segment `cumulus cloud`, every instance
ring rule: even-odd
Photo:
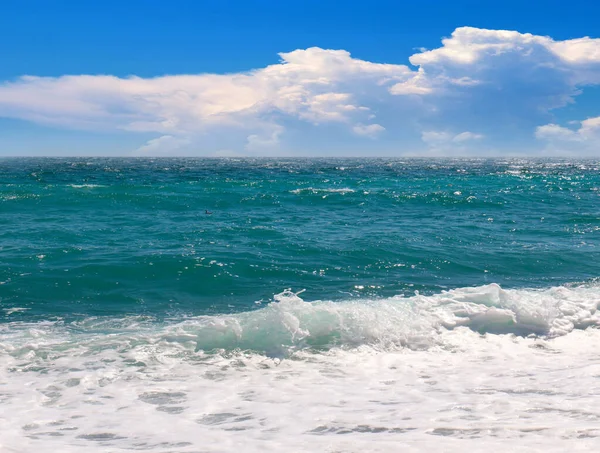
[[[284,130],[281,126],[274,125],[268,130],[258,134],[252,134],[247,137],[247,141],[245,149],[251,153],[257,154],[268,155],[278,151],[279,139]]]
[[[474,149],[471,148],[472,144],[484,138],[484,135],[467,131],[455,134],[447,131],[424,131],[421,135],[421,139],[428,147],[428,152],[431,154],[448,154],[452,155],[461,154],[471,154]]]
[[[253,130],[267,127],[275,122],[278,115],[287,115],[315,124],[334,122],[351,123],[369,115],[369,107],[364,105],[375,92],[383,92],[393,82],[411,77],[411,71],[406,65],[379,64],[352,58],[347,51],[311,48],[281,54],[281,63],[245,73],[220,75],[212,74],[168,76],[145,79],[137,77],[121,78],[110,76],[66,76],[55,78],[26,76],[0,86],[0,115],[42,123],[82,129],[116,129],[167,134],[198,133],[225,126]]]
[[[418,86],[424,88],[424,105],[428,105],[432,113],[428,118],[429,126],[438,129],[444,128],[463,129],[478,128],[496,142],[501,143],[508,137],[530,137],[537,126],[547,123],[552,119],[552,110],[571,104],[586,86],[600,83],[600,39],[585,38],[562,41],[556,41],[549,37],[502,30],[487,30],[468,27],[463,27],[455,30],[450,37],[442,40],[442,47],[430,50],[424,50],[410,57],[409,61],[419,69]],[[414,79],[397,83],[391,89],[392,93],[398,95],[406,94],[398,89],[418,82]]]
[[[563,63],[563,69],[575,64],[581,69],[587,66],[600,64],[600,39],[592,39],[588,37],[561,41],[556,41],[549,37],[504,30],[489,30],[470,27],[460,27],[455,30],[450,37],[442,40],[442,46],[436,49],[423,51],[410,57],[410,63],[422,67],[438,65],[468,66],[482,61],[487,58],[513,54],[549,60],[553,60],[555,64]],[[574,81],[583,82],[589,82],[585,73],[574,74]],[[591,79],[596,84],[598,79],[597,75]]]
[[[464,142],[472,140],[477,140],[483,138],[483,134],[478,134],[468,131],[463,132],[456,134],[451,133],[442,131],[424,131],[422,134],[422,140],[426,143],[434,144],[439,143],[447,143],[451,142],[458,143]]]
[[[191,143],[190,139],[186,138],[175,137],[171,135],[166,135],[150,140],[145,144],[136,150],[136,154],[143,155],[156,155],[171,154],[177,151],[186,145]]]
[[[352,128],[355,134],[371,138],[375,138],[386,129],[384,127],[378,124],[372,124],[366,125],[362,124],[358,124]]]
[[[428,95],[434,93],[434,89],[435,83],[427,77],[426,73],[420,68],[414,75],[414,76],[404,81],[397,83],[390,87],[390,93],[394,95]]]
[[[536,138],[547,140],[563,140],[584,142],[600,138],[600,117],[595,117],[580,121],[578,129],[571,129],[554,124],[548,124],[537,128],[536,133]]]
[[[591,152],[596,153],[600,150],[600,117],[594,117],[575,123],[579,126],[575,128],[569,128],[554,124],[548,124],[538,127],[535,132],[536,138],[545,142],[548,150],[554,151],[558,150],[585,153],[587,154]]]
[[[542,141],[587,142],[596,134],[592,119],[581,122],[580,129],[569,129],[552,123],[552,111],[573,102],[586,86],[600,84],[600,40],[586,37],[558,42],[549,37],[511,31],[460,27],[434,49],[423,49],[409,58],[412,68],[404,64],[376,63],[355,58],[347,51],[310,48],[280,54],[280,63],[242,73],[222,74],[174,75],[151,78],[80,75],[57,77],[24,77],[0,84],[0,116],[60,127],[88,130],[123,131],[157,134],[155,138],[139,148],[138,153],[176,152],[192,144],[253,154],[272,154],[285,147],[292,131],[309,128],[314,132],[293,135],[295,140],[340,139],[341,134],[419,143],[427,148],[472,145],[483,139],[501,144],[506,138],[531,140],[534,135]]]
[[[466,131],[461,133],[460,133],[453,137],[452,141],[457,143],[466,142],[472,140],[478,140],[483,138],[484,136],[481,134],[477,134],[472,132]]]

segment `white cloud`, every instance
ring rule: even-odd
[[[471,146],[484,138],[484,135],[466,131],[457,134],[446,131],[424,131],[421,135],[421,139],[428,147],[429,154],[452,155],[463,155],[472,154],[479,149]]]
[[[500,30],[489,30],[470,27],[460,27],[453,32],[451,37],[442,40],[442,47],[431,50],[425,50],[410,57],[410,62],[414,65],[423,66],[442,63],[463,64],[469,65],[482,60],[487,56],[499,56],[506,53],[515,52],[533,56],[534,51],[544,49],[550,54],[569,64],[600,64],[600,39],[581,38],[562,41],[556,41],[549,37],[533,35],[529,33],[520,33],[516,31]]]
[[[451,141],[458,143],[464,142],[472,140],[478,140],[483,138],[485,137],[481,134],[477,134],[472,132],[466,131],[461,133],[460,133],[453,137]]]
[[[427,77],[425,73],[422,69],[419,69],[413,77],[409,78],[405,81],[400,82],[394,85],[390,89],[390,93],[394,95],[428,95],[434,93],[434,85]]]
[[[554,140],[581,141],[582,137],[574,130],[563,127],[556,124],[548,124],[543,126],[539,126],[536,130],[535,134],[538,139],[547,140],[551,141]]]
[[[371,138],[375,138],[384,131],[386,131],[384,127],[378,124],[372,124],[366,125],[362,124],[358,124],[353,127],[353,132],[358,135],[363,136]]]
[[[147,143],[136,150],[136,154],[145,155],[170,154],[191,143],[190,139],[176,137],[169,135],[165,135],[163,136],[149,140]]]
[[[391,83],[411,77],[411,71],[404,65],[377,64],[353,58],[345,51],[311,48],[280,54],[282,62],[265,68],[245,73],[222,75],[209,74],[169,76],[146,79],[137,77],[121,78],[106,76],[23,77],[14,82],[4,83],[0,88],[0,115],[43,123],[85,129],[114,128],[143,132],[154,132],[167,134],[204,131],[216,126],[232,126],[251,129],[272,121],[272,115],[285,114],[318,124],[326,122],[351,122],[370,109],[360,103],[365,92],[382,91]]]
[[[559,150],[589,154],[591,152],[597,154],[600,150],[600,117],[594,117],[575,123],[580,126],[572,129],[555,124],[548,124],[538,127],[535,132],[536,138],[547,143],[547,149],[551,151],[555,150]]]
[[[433,131],[424,131],[421,135],[422,141],[428,144],[432,144],[445,143],[450,142],[454,136],[454,135],[447,132]]]
[[[415,54],[409,58],[411,63],[419,67],[418,86],[427,88],[427,94],[438,96],[434,101],[440,112],[453,112],[458,109],[484,112],[488,118],[495,117],[505,120],[507,116],[515,117],[522,116],[538,120],[551,109],[561,107],[572,102],[582,86],[600,83],[600,39],[585,38],[562,41],[556,41],[548,37],[503,30],[488,30],[469,27],[462,27],[455,30],[450,37],[443,40],[441,47]],[[395,87],[416,83],[414,79],[396,85],[392,90],[392,94],[404,94]],[[446,118],[452,120],[452,114]]]
[[[279,139],[284,130],[281,126],[273,126],[270,130],[266,130],[259,134],[252,134],[247,137],[247,142],[245,148],[248,151],[254,154],[263,155],[268,155],[273,153],[273,151],[278,151]]]
[[[373,138],[385,131],[386,142],[394,139],[401,143],[421,141],[422,146],[464,147],[485,137],[486,141],[500,143],[509,138],[532,141],[532,130],[541,141],[589,142],[596,133],[589,120],[582,122],[579,129],[569,129],[552,123],[551,111],[573,102],[585,86],[600,84],[600,40],[587,37],[562,41],[526,33],[460,27],[437,48],[420,51],[408,59],[416,70],[402,64],[381,64],[353,58],[348,51],[308,48],[280,54],[280,63],[242,73],[222,74],[176,75],[151,78],[80,75],[51,78],[26,76],[0,85],[0,116],[60,127],[76,129],[152,133],[159,136],[139,149],[140,153],[159,152],[176,153],[186,147],[204,150],[255,153],[275,153],[289,145],[288,135],[301,142],[296,148],[313,139],[323,146],[324,138],[333,142],[341,138],[339,134],[355,134]],[[292,133],[309,128],[311,133]]]
[[[481,134],[477,134],[469,131],[465,131],[457,134],[452,133],[443,131],[424,131],[421,135],[422,139],[425,143],[432,144],[450,143],[452,142],[457,143],[461,143],[473,140],[478,140],[485,137]]]

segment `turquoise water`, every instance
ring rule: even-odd
[[[389,298],[396,295],[435,294],[443,290],[496,283],[505,288],[541,288],[591,280],[600,275],[600,163],[589,161],[469,160],[314,160],[104,159],[0,159],[0,295],[0,321],[69,320],[97,316],[145,315],[157,319],[246,311],[262,307],[285,289],[304,290],[303,301]]]
[[[600,351],[600,162],[509,160],[314,160],[82,159],[0,159],[0,451],[61,453],[147,451],[156,453],[231,452],[397,452],[400,445],[412,451],[568,451],[576,442],[581,451],[598,451]]]

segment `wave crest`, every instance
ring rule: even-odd
[[[200,316],[163,324],[150,322],[136,317],[121,319],[93,318],[67,325],[47,323],[40,324],[10,323],[0,328],[0,348],[14,355],[60,346],[61,350],[84,347],[93,349],[111,347],[122,350],[149,346],[158,347],[171,345],[190,353],[241,350],[252,351],[274,357],[285,357],[299,350],[325,351],[334,348],[350,349],[366,345],[377,349],[390,350],[399,348],[424,349],[435,346],[444,346],[446,332],[459,328],[467,328],[483,334],[508,334],[553,337],[565,335],[574,330],[600,325],[600,287],[593,285],[570,287],[562,286],[539,290],[527,289],[502,289],[497,283],[484,286],[456,289],[429,296],[419,295],[378,300],[357,300],[342,302],[323,301],[305,302],[298,293],[287,290],[274,296],[274,301],[259,310],[228,315]]]

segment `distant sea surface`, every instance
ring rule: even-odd
[[[159,452],[302,451],[506,451],[562,451],[574,442],[585,452],[599,448],[600,334],[600,161],[550,160],[256,159],[189,159],[32,158],[0,160],[0,452],[154,451]]]

